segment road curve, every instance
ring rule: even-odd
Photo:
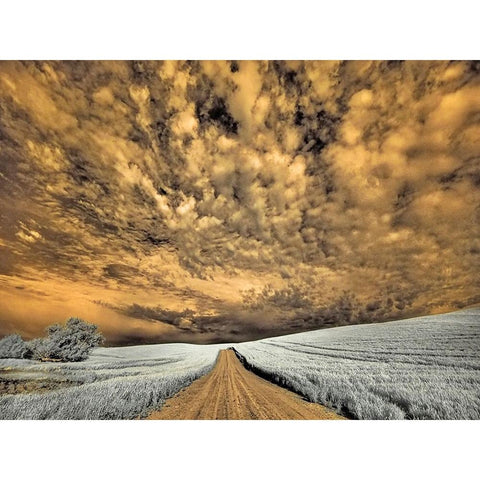
[[[167,400],[161,409],[150,414],[147,419],[183,420],[203,419],[207,420],[220,419],[224,420],[277,419],[289,419],[293,420],[308,419],[344,419],[340,416],[323,406],[305,401],[299,396],[269,382],[246,370],[237,358],[232,350],[221,350],[213,371],[194,382],[171,398]]]

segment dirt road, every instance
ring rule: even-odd
[[[261,378],[244,368],[232,350],[221,350],[216,365],[210,373],[195,381],[166,402],[160,411],[153,412],[147,419],[237,419],[344,419],[323,406],[307,402],[297,395],[273,384]]]

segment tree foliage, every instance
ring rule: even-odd
[[[17,359],[27,358],[29,353],[29,349],[26,342],[17,334],[13,334],[0,339],[0,358],[19,358]]]
[[[47,327],[47,336],[42,338],[36,338],[26,343],[19,335],[14,334],[6,337],[0,340],[0,358],[31,358],[35,360],[48,361],[52,361],[75,362],[85,360],[92,349],[102,343],[103,337],[98,330],[96,325],[85,322],[79,318],[72,317],[67,321],[65,325],[55,324]]]
[[[60,361],[73,362],[85,360],[92,349],[100,344],[103,340],[103,336],[99,333],[96,325],[85,322],[79,318],[73,317],[69,319],[65,325],[56,324],[52,325],[47,328],[47,337],[35,340],[31,342],[31,346],[33,353],[33,358],[39,360],[56,360]]]

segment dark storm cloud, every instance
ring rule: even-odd
[[[181,328],[188,328],[192,323],[191,319],[194,313],[192,310],[186,309],[180,312],[166,309],[161,306],[143,306],[135,303],[130,305],[116,306],[101,302],[100,303],[109,308],[116,310],[129,317],[161,322]]]
[[[29,288],[38,290],[39,283],[54,296],[59,284],[69,282],[73,299],[104,298],[109,309],[133,320],[125,337],[171,338],[187,333],[216,336],[257,334],[318,325],[350,303],[358,318],[368,313],[372,319],[454,306],[474,299],[479,286],[480,164],[480,92],[478,68],[472,62],[146,62],[0,62],[0,260],[0,281],[14,302],[22,308],[19,286],[28,276]],[[251,302],[262,305],[262,316],[242,303],[242,292],[250,292]],[[154,319],[159,326],[134,323]],[[14,313],[7,320],[15,325]]]
[[[279,334],[291,331],[292,325],[292,318],[285,320],[279,317],[271,318],[270,321],[265,321],[264,312],[252,312],[233,305],[223,311],[212,314],[199,314],[189,308],[182,311],[169,310],[160,305],[152,306],[133,303],[128,305],[123,304],[115,305],[100,301],[94,301],[98,304],[111,310],[115,311],[128,318],[133,318],[175,327],[175,333],[168,332],[163,334],[169,336],[171,340],[190,342],[200,342],[207,343],[216,341],[226,342],[243,341],[263,337],[267,334]],[[121,330],[116,333],[116,343],[127,344],[131,342],[131,333],[125,334]],[[147,341],[153,341],[150,337]]]

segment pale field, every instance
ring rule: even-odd
[[[480,419],[480,309],[470,309],[452,313],[383,323],[333,328],[239,344],[235,348],[258,373],[280,384],[298,392],[311,401],[331,407],[339,413],[358,419]]]

